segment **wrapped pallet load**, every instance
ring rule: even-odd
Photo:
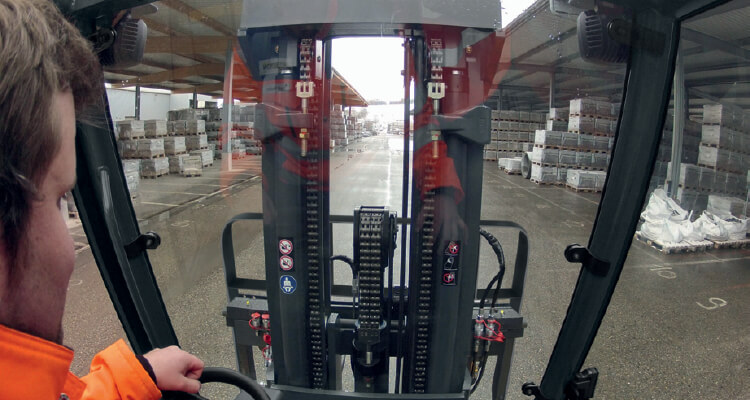
[[[122,158],[138,158],[137,147],[137,140],[121,140],[117,142],[118,151]]]
[[[137,158],[151,158],[162,157],[165,155],[164,148],[164,141],[163,137],[158,139],[137,139]]]
[[[176,120],[174,121],[169,121],[170,131],[175,136],[184,136],[186,132],[187,128],[187,121],[185,120]]]
[[[521,172],[521,160],[520,156],[515,158],[508,158],[505,167],[505,172],[509,174],[520,174]]]
[[[186,146],[188,151],[192,151],[206,149],[208,148],[208,140],[206,134],[201,134],[193,136],[186,136],[185,139]]]
[[[567,185],[572,189],[579,191],[587,191],[598,192],[602,190],[606,179],[606,173],[602,171],[595,171],[571,169],[567,171]]]
[[[144,120],[144,126],[145,134],[147,138],[151,138],[162,137],[167,135],[167,120]]]
[[[185,158],[189,156],[186,154],[182,154],[178,155],[168,156],[169,164],[169,172],[172,174],[179,174],[183,172]]]
[[[190,152],[191,157],[192,156],[197,156],[201,157],[202,163],[202,167],[205,167],[213,165],[213,151],[206,149],[204,150],[195,150]]]
[[[206,121],[200,119],[196,120],[186,120],[186,134],[193,135],[202,134],[206,133]]]
[[[552,131],[546,130],[537,130],[535,133],[535,139],[534,144],[542,146],[562,146],[562,137],[565,132]]]
[[[123,171],[128,189],[130,194],[131,198],[135,198],[139,195],[140,172],[140,168],[141,160],[135,159],[133,160],[122,160]]]
[[[117,121],[116,125],[118,133],[118,138],[121,140],[129,140],[141,138],[145,137],[144,125],[144,121],[136,120],[125,120],[121,121]]]
[[[554,167],[544,166],[536,164],[532,164],[531,169],[531,175],[530,179],[535,183],[544,184],[556,184],[558,177],[558,168]]]
[[[145,178],[155,178],[169,173],[169,160],[165,157],[158,157],[160,158],[146,159],[142,160],[141,165],[141,176]]]
[[[557,165],[559,160],[559,156],[560,150],[555,148],[550,148],[534,147],[532,153],[532,157],[531,162],[539,164],[548,164]]]
[[[183,136],[174,136],[170,137],[164,138],[164,147],[166,155],[175,156],[173,155],[183,154],[187,152],[185,137]]]
[[[181,172],[183,176],[189,176],[189,177],[202,175],[202,170],[203,164],[201,156],[190,155],[186,155],[183,161],[183,167]]]

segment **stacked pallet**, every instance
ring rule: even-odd
[[[740,110],[731,110],[722,105],[704,105],[704,110],[698,159],[698,165],[719,172],[724,172],[734,177],[746,174],[750,168],[750,115],[746,115]],[[727,188],[728,192],[740,188],[734,187]]]
[[[132,140],[141,138],[145,138],[144,121],[136,120],[125,120],[116,122],[117,134],[118,132],[117,138],[120,140]]]
[[[522,166],[521,168],[522,160],[521,156],[514,158],[498,158],[498,165],[499,169],[503,170],[506,174],[511,175],[520,175],[522,172]]]
[[[181,174],[186,177],[193,177],[202,175],[203,161],[201,156],[191,155],[187,155],[183,161],[183,164]]]
[[[558,184],[563,184],[570,189],[577,191],[597,192],[602,190],[611,156],[610,155],[614,142],[614,135],[616,131],[620,104],[586,98],[570,100],[567,132],[561,135],[560,150],[560,156],[558,162]],[[545,148],[546,144],[539,143],[537,147]],[[574,156],[576,161],[570,163]]]
[[[362,133],[363,123],[358,120],[356,116],[347,116],[346,119],[346,129],[348,138],[354,140],[358,140],[362,137]]]
[[[571,189],[577,192],[583,191],[586,192],[599,192],[603,189],[607,174],[603,171],[592,171],[571,169],[567,173],[567,177],[566,186]]]
[[[187,154],[182,154],[168,157],[169,165],[169,170],[170,174],[180,174],[183,172],[185,159],[190,156]]]
[[[137,198],[139,194],[140,174],[140,170],[141,160],[136,159],[134,160],[122,160],[122,165],[127,187],[129,191],[131,199]]]
[[[157,158],[149,159],[145,159],[141,160],[141,178],[156,178],[165,175],[169,174],[169,160],[165,157],[159,157]]]
[[[535,131],[544,127],[545,114],[524,111],[508,110],[492,110],[491,135],[491,140],[489,144],[485,145],[484,152],[484,159],[493,161],[502,158],[514,158],[521,157],[524,152],[529,151],[534,140]]]
[[[567,128],[569,120],[569,108],[551,108],[547,116],[546,126],[545,130],[554,131],[567,131]]]
[[[719,104],[714,105],[704,105],[702,124],[692,121],[687,121],[683,141],[683,154],[677,186],[677,199],[683,207],[696,213],[707,209],[710,194],[733,198],[748,199],[747,175],[750,166],[750,117],[746,117],[742,110]],[[671,162],[668,165],[667,182],[671,176]],[[689,155],[685,156],[687,150]]]
[[[144,126],[144,130],[146,138],[158,138],[167,136],[167,120],[143,120]]]
[[[213,151],[206,148],[202,150],[194,150],[189,153],[192,156],[196,156],[201,157],[202,167],[208,167],[213,165],[214,155]]]
[[[165,154],[169,156],[174,156],[187,153],[186,141],[184,136],[173,136],[164,138],[164,146]]]
[[[569,171],[603,172],[607,169],[610,157],[609,152],[613,144],[613,138],[609,135],[596,135],[576,132],[540,130],[536,132],[533,150],[530,155],[531,167],[531,180],[538,184],[553,184],[566,185],[575,190],[593,190],[599,186],[584,185],[579,187],[579,176],[594,176],[599,177],[602,173],[590,174],[577,172],[573,180],[568,179]],[[584,179],[584,183],[589,182]]]
[[[117,141],[118,152],[123,160],[135,160],[129,163],[131,170],[125,175],[130,188],[137,188],[139,183],[135,178],[132,165],[139,164],[140,178],[160,176],[167,173],[169,169],[154,168],[155,164],[161,165],[168,164],[165,152],[164,137],[167,133],[167,125],[165,120],[150,120],[146,121],[134,120],[116,121],[118,143]]]
[[[345,147],[349,144],[349,140],[345,116],[341,105],[334,105],[331,113],[330,122],[330,130],[331,148]]]

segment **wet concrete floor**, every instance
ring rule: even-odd
[[[636,240],[632,246],[609,309],[584,367],[598,367],[600,376],[595,399],[665,399],[750,398],[750,248],[665,255]],[[181,346],[203,358],[207,365],[236,368],[232,333],[221,314],[226,304],[226,290],[218,240],[225,221],[241,212],[262,212],[258,157],[237,163],[233,174],[221,173],[218,164],[205,172],[203,180],[173,176],[141,181],[141,197],[134,205],[142,230],[156,230],[162,237],[162,246],[148,254]],[[518,176],[505,175],[494,163],[485,162],[482,219],[514,220],[529,232],[530,253],[522,310],[528,324],[524,337],[516,341],[507,399],[524,399],[519,387],[528,380],[540,381],[570,300],[580,266],[567,263],[562,255],[566,244],[586,244],[597,212],[599,194],[577,193],[557,186],[539,186]],[[350,215],[356,205],[387,205],[401,216],[402,136],[367,138],[331,156],[331,213]],[[78,246],[78,258],[68,294],[65,321],[65,344],[77,350],[72,370],[83,375],[93,355],[124,334],[106,292],[80,226],[73,222],[70,229]],[[261,224],[257,221],[235,225],[235,247],[238,270],[244,277],[263,279],[263,242]],[[497,269],[489,246],[481,245],[479,285],[484,287]],[[352,254],[350,226],[334,226],[334,254]],[[509,266],[514,261],[517,231],[493,228],[492,232],[504,246]],[[211,399],[234,398],[235,389],[209,383],[201,393]],[[488,373],[473,398],[491,399],[491,377]],[[335,283],[349,284],[352,273],[336,267]],[[400,248],[395,257],[398,271]],[[262,366],[256,353],[259,371]]]

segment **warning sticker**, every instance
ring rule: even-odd
[[[294,262],[292,258],[290,256],[284,255],[280,257],[279,264],[281,269],[285,271],[289,271],[293,269]]]
[[[291,294],[295,292],[297,286],[297,282],[292,276],[286,275],[282,275],[280,278],[280,286],[282,293],[287,294]]]
[[[443,268],[445,270],[457,270],[458,268],[458,264],[457,257],[455,256],[446,256]]]
[[[443,271],[442,282],[443,285],[456,285],[456,272],[454,271]]]
[[[456,241],[450,241],[446,247],[445,250],[445,254],[447,255],[456,256],[459,254],[460,248],[460,242]]]
[[[279,242],[279,250],[282,255],[288,255],[292,253],[293,249],[293,245],[291,240],[289,239],[280,239]]]

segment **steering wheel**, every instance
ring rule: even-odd
[[[269,396],[258,382],[235,371],[227,368],[213,367],[205,367],[199,380],[202,384],[207,383],[225,383],[235,386],[248,394],[255,400],[270,400]],[[181,392],[164,393],[164,399],[205,399],[198,395],[194,395]]]

